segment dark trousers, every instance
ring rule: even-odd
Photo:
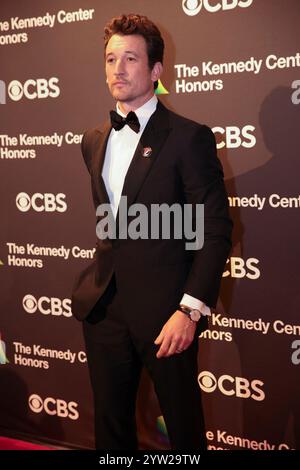
[[[89,370],[94,397],[96,449],[125,450],[134,450],[138,447],[136,430],[135,409],[137,392],[142,366],[146,367],[153,382],[167,429],[172,449],[201,451],[206,449],[206,442],[200,389],[197,380],[197,358],[198,340],[197,336],[187,351],[165,358],[156,359],[157,347],[154,342],[159,330],[139,336],[131,324],[132,319],[127,310],[126,303],[117,293],[114,275],[110,284],[90,315],[84,322],[83,327]]]

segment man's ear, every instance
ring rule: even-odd
[[[158,81],[161,75],[163,70],[163,66],[161,62],[156,62],[153,67],[152,71],[151,72],[151,80],[154,82]]]

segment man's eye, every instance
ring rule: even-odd
[[[109,64],[114,62],[114,59],[112,58],[108,58],[107,60],[107,64],[108,62]]]
[[[132,61],[130,62],[135,61],[136,61],[135,57],[128,57],[128,61]]]

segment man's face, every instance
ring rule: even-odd
[[[151,71],[149,68],[148,59],[145,39],[139,35],[125,35],[115,34],[110,39],[107,45],[105,57],[106,61],[106,73],[108,86],[111,93],[125,111],[137,109],[150,99],[154,91],[153,84],[159,77],[161,69],[161,63],[156,63]]]

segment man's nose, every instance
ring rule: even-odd
[[[126,72],[125,71],[124,64],[122,60],[117,60],[116,62],[115,69],[114,73],[117,75],[123,74],[122,75]]]

